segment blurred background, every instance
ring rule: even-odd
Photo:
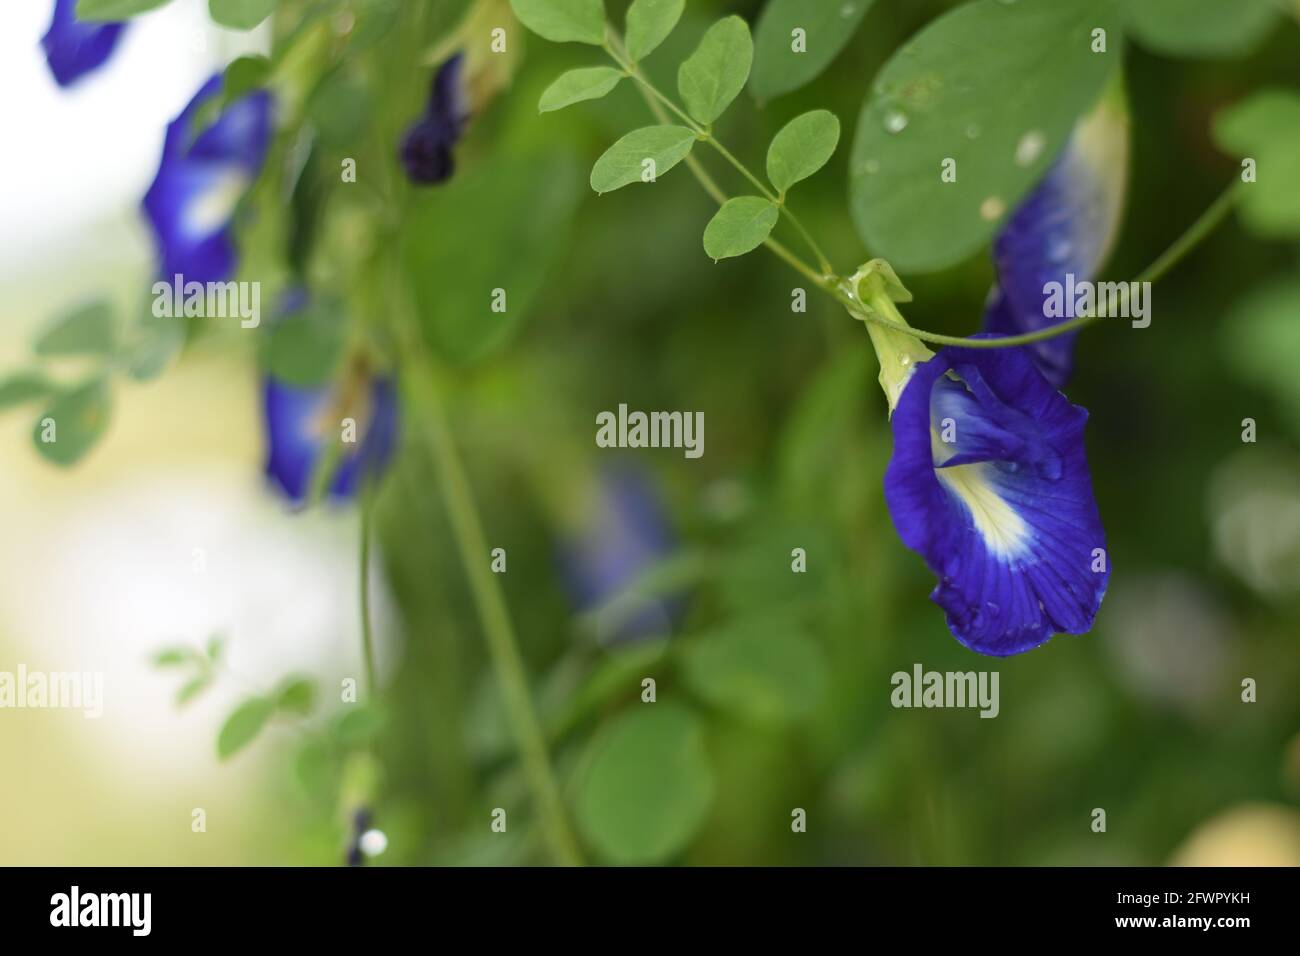
[[[933,578],[894,533],[881,492],[892,440],[866,334],[812,289],[805,314],[790,311],[794,275],[764,253],[713,264],[699,245],[713,205],[682,168],[654,188],[595,197],[585,185],[588,165],[646,113],[629,83],[598,102],[538,117],[537,98],[562,69],[592,64],[591,50],[527,37],[502,4],[489,5],[510,34],[511,64],[456,151],[457,177],[417,195],[408,214],[437,235],[402,261],[411,270],[441,250],[439,269],[411,280],[452,311],[505,269],[526,269],[514,329],[482,355],[446,350],[438,365],[447,412],[492,547],[507,549],[503,588],[561,789],[588,861],[693,864],[1029,864],[1300,863],[1300,243],[1255,238],[1231,218],[1156,288],[1151,328],[1103,325],[1082,335],[1070,398],[1089,409],[1088,451],[1114,569],[1095,629],[1004,661],[978,657],[956,643],[929,598]],[[388,840],[374,864],[527,864],[549,860],[416,411],[403,410],[401,446],[375,497],[374,596],[383,718],[349,730],[337,687],[361,676],[355,505],[289,506],[265,478],[259,334],[230,324],[199,328],[159,378],[115,383],[111,421],[100,442],[70,470],[41,459],[30,437],[39,407],[3,408],[0,432],[0,670],[103,671],[104,717],[57,710],[0,710],[0,864],[341,864],[362,806]],[[140,314],[157,264],[138,205],[156,170],[164,129],[206,77],[240,55],[272,49],[274,24],[243,33],[211,26],[204,2],[179,0],[137,19],[102,72],[66,91],[53,84],[39,46],[50,4],[8,4],[0,45],[1,377],[30,363],[32,339],[57,316],[98,297],[112,301],[127,324]],[[1296,85],[1300,17],[1280,7],[1274,26],[1231,56],[1177,57],[1130,45],[1125,60],[1134,134],[1128,211],[1106,278],[1131,279],[1189,225],[1240,170],[1209,135],[1217,112],[1261,87]],[[848,141],[870,79],[905,39],[956,3],[880,0],[843,54],[810,86],[758,106],[745,94],[718,124],[722,140],[756,166],[776,130],[805,109],[831,108],[846,126],[839,153],[798,194],[800,215],[842,270],[868,258],[847,213]],[[973,332],[993,273],[986,253],[941,274],[909,275],[912,325],[953,335]],[[890,675],[919,663],[929,670],[998,670],[1002,712],[992,721],[967,710],[892,710]],[[618,407],[703,411],[707,453],[595,448],[595,416]],[[296,674],[318,688],[310,716],[276,723],[226,761],[213,744],[232,707]],[[364,200],[340,200],[323,219],[312,281],[342,295],[339,265],[375,211]],[[682,24],[647,66],[664,84],[714,17],[736,11],[754,23],[763,3],[690,0]],[[163,648],[209,646],[220,646],[211,687],[178,706],[179,675],[156,657]],[[470,5],[450,0],[435,7],[424,41],[435,52]],[[356,142],[397,169],[387,125],[358,121]],[[409,70],[408,114],[419,112],[435,62]],[[356,54],[357,85],[375,77],[382,44]],[[346,137],[322,147],[327,171],[361,148]],[[806,549],[807,573],[791,574],[791,549]],[[1258,702],[1242,703],[1242,679],[1257,681]],[[1242,419],[1255,418],[1259,440],[1243,443]],[[1092,832],[1093,808],[1106,809],[1107,832]],[[493,809],[507,810],[507,832],[492,832]],[[656,703],[641,702],[645,677],[656,680]],[[806,810],[807,832],[791,832],[794,809]]]

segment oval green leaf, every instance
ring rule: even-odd
[[[252,697],[245,701],[231,713],[219,731],[217,746],[218,758],[225,760],[256,739],[275,710],[274,702],[264,697]]]
[[[56,396],[33,428],[33,441],[39,453],[47,460],[57,465],[66,467],[76,463],[97,443],[107,428],[110,416],[111,398],[107,383],[102,380],[96,380]]]
[[[756,25],[754,66],[750,84],[752,95],[762,101],[799,88],[819,75],[849,42],[874,0],[769,0]]]
[[[257,26],[274,11],[277,0],[209,0],[209,13],[213,21],[219,25],[238,30],[250,30]]]
[[[1274,0],[1234,0],[1228,4],[1220,0],[1136,0],[1129,4],[1128,29],[1144,46],[1161,53],[1177,56],[1215,58],[1228,58],[1245,55],[1260,44],[1277,23],[1281,5]]]
[[[115,342],[115,330],[112,310],[107,302],[97,301],[78,308],[54,321],[34,342],[34,351],[38,356],[48,357],[77,355],[104,355],[113,351]]]
[[[748,618],[729,627],[701,638],[686,651],[684,664],[686,679],[694,691],[713,705],[755,722],[772,724],[793,721],[808,714],[824,695],[828,682],[827,666],[822,651],[789,617]]]
[[[779,208],[767,199],[756,196],[742,196],[728,199],[709,222],[704,232],[703,242],[706,253],[715,260],[743,255],[760,246],[771,232],[779,217]]]
[[[615,68],[599,66],[567,71],[555,80],[544,92],[539,101],[539,112],[543,113],[560,109],[576,103],[603,97],[616,87],[623,77],[623,73]]]
[[[689,114],[700,123],[708,127],[719,117],[745,86],[753,60],[753,45],[748,26],[742,18],[733,15],[716,22],[705,33],[695,51],[681,64],[678,74],[678,88]]]
[[[0,379],[0,410],[23,404],[48,395],[53,391],[55,385],[42,373],[35,370],[17,372]]]
[[[713,797],[713,778],[698,722],[691,712],[671,702],[651,705],[635,705],[604,728],[591,743],[575,809],[576,820],[585,837],[604,860],[614,864],[637,865],[663,862],[686,848],[703,821]]]
[[[601,194],[641,181],[652,182],[683,160],[688,155],[696,140],[695,132],[682,126],[661,125],[637,129],[622,137],[601,156],[593,166],[590,178],[591,189]],[[650,179],[644,178],[648,172]]]
[[[1041,177],[1064,144],[1078,116],[1096,103],[1119,65],[1123,47],[1117,0],[1023,0],[1013,5],[994,0],[978,0],[942,16],[924,29],[886,63],[860,113],[850,166],[850,199],[855,226],[864,243],[900,271],[933,271],[950,266],[978,250]],[[956,182],[941,179],[942,163],[950,158],[956,161]],[[1094,30],[1106,30],[1106,52],[1093,52]]]
[[[604,42],[605,26],[603,0],[511,0],[511,6],[516,16],[529,30],[553,42],[580,42],[600,46]]]
[[[829,161],[837,146],[840,134],[840,122],[834,114],[826,110],[814,110],[796,117],[784,126],[773,139],[768,150],[766,165],[769,179],[782,196],[791,186],[813,175]]]
[[[1215,119],[1214,136],[1220,147],[1244,160],[1254,160],[1256,180],[1240,185],[1239,212],[1245,225],[1257,234],[1267,238],[1300,237],[1300,191],[1295,184],[1300,181],[1300,95],[1290,90],[1269,89],[1258,92],[1227,110]]]
[[[628,55],[636,62],[644,58],[663,42],[676,26],[683,12],[685,0],[633,0],[626,16],[626,34],[625,43]]]

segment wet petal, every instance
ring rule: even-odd
[[[1069,402],[1039,374],[1024,349],[945,349],[915,370],[891,419],[896,447],[885,477],[886,500],[902,541],[923,556],[940,581],[930,597],[946,610],[949,627],[961,643],[981,653],[1004,657],[1036,647],[1056,633],[1084,633],[1089,629],[1106,588],[1109,566],[1103,552],[1098,566],[1094,550],[1106,547],[1082,441],[1087,412]],[[950,420],[949,441],[944,441],[944,420]]]

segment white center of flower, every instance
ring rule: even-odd
[[[1019,513],[1000,496],[990,480],[993,466],[986,462],[964,464],[946,468],[937,467],[957,453],[953,446],[942,441],[938,432],[931,426],[932,456],[936,467],[935,472],[942,485],[960,501],[970,515],[973,524],[989,551],[997,557],[1005,559],[1016,557],[1026,551],[1032,531]]]
[[[222,229],[232,217],[238,203],[249,185],[249,177],[240,169],[233,167],[215,174],[204,187],[188,200],[183,215],[183,226],[187,234],[197,238],[204,238]]]

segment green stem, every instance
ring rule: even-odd
[[[489,551],[470,483],[462,465],[434,381],[433,370],[419,346],[407,348],[410,387],[423,410],[435,467],[462,562],[524,764],[526,774],[538,805],[544,837],[555,860],[562,865],[582,865],[582,856],[564,812],[559,785],[552,770],[541,725],[535,709],[507,605],[488,563]]]
[[[369,490],[363,486],[361,504],[359,561],[359,601],[364,663],[371,702],[377,699],[378,689],[374,659],[374,641],[370,609],[370,566],[372,505]]]
[[[611,29],[609,39],[604,47],[608,55],[634,80],[646,101],[661,123],[668,123],[669,119],[662,109],[667,108],[702,140],[711,146],[767,199],[775,205],[800,235],[819,262],[820,274],[805,265],[799,270],[815,281],[834,275],[834,268],[811,234],[784,201],[784,197],[778,197],[713,135],[711,130],[701,126],[687,113],[655,86],[625,55],[618,38]],[[703,185],[706,177],[712,185],[704,187],[721,205],[728,198],[707,175],[698,161],[688,155],[687,160],[688,166]],[[775,251],[776,245],[768,244]]]
[[[696,135],[710,144],[767,198],[778,204],[818,258],[822,269],[821,274],[778,242],[769,238],[764,245],[802,275],[838,301],[856,318],[901,332],[927,343],[985,349],[1016,347],[1047,340],[1091,325],[1104,317],[1091,314],[1077,317],[1034,332],[992,339],[981,339],[932,333],[883,317],[846,292],[817,244],[794,214],[706,129],[702,127],[651,83],[623,53],[617,34],[611,29],[604,48],[611,57],[638,85],[644,99],[660,123],[670,123],[665,107],[680,118]],[[1166,274],[1193,249],[1220,223],[1237,201],[1239,183],[1235,182],[1160,256],[1134,282],[1155,282]],[[687,166],[708,193],[721,205],[728,198],[693,156],[687,155]]]

